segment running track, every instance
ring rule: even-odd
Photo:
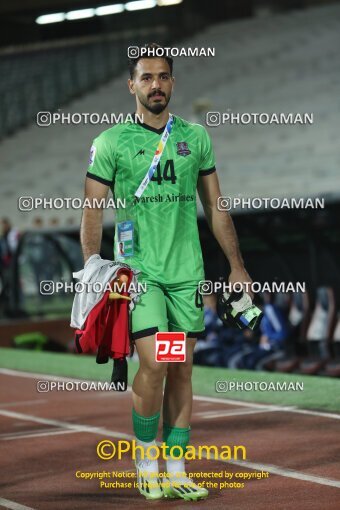
[[[44,393],[38,393],[36,388],[37,380],[73,380],[57,377],[0,369],[0,460],[1,486],[0,507],[16,510],[109,510],[120,507],[139,509],[149,506],[155,509],[172,509],[187,508],[248,510],[340,510],[340,414],[318,412],[205,397],[195,397],[193,410],[191,444],[242,445],[247,448],[247,461],[230,462],[203,459],[189,462],[190,472],[211,471],[246,472],[269,471],[269,479],[247,480],[243,489],[211,489],[208,500],[193,503],[177,500],[148,502],[134,489],[101,489],[98,480],[84,480],[75,478],[75,471],[130,471],[134,469],[131,459],[103,461],[96,456],[96,444],[103,439],[132,439],[131,414],[131,393],[65,391]]]

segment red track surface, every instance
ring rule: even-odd
[[[247,450],[247,461],[258,464],[258,472],[262,464],[281,467],[280,475],[270,473],[267,479],[245,481],[244,489],[211,489],[207,500],[194,503],[177,500],[148,502],[134,489],[100,489],[98,479],[88,480],[75,478],[76,471],[92,472],[105,471],[131,471],[135,467],[131,459],[103,461],[97,457],[96,448],[99,441],[107,438],[117,443],[117,438],[108,436],[104,431],[92,431],[94,427],[117,433],[132,435],[131,412],[131,393],[65,391],[44,393],[38,393],[36,389],[37,378],[0,374],[0,447],[1,497],[19,505],[14,507],[0,499],[0,507],[21,509],[28,507],[37,510],[107,510],[119,507],[165,509],[193,508],[247,510],[287,509],[306,510],[340,510],[340,459],[339,442],[340,420],[330,416],[318,416],[266,409],[260,411],[255,407],[201,400],[194,402],[191,441],[192,445],[244,445]],[[211,471],[250,472],[255,470],[224,462],[203,459],[189,462],[187,466],[189,472]],[[203,413],[213,412],[234,411],[230,415],[205,419]],[[65,423],[90,427],[89,431],[67,430]],[[312,475],[316,478],[311,481],[296,479],[300,476]],[[43,423],[43,419],[56,420],[63,423]],[[338,487],[327,486],[336,480]],[[216,482],[225,480],[211,479]]]

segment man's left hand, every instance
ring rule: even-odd
[[[229,276],[229,282],[232,286],[233,285],[237,284],[235,290],[237,290],[241,287],[242,283],[247,285],[243,285],[243,289],[253,300],[254,296],[254,295],[251,289],[251,283],[253,282],[251,278],[245,268],[243,267],[244,268],[234,269],[232,270]]]

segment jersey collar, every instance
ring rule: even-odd
[[[154,132],[158,134],[162,134],[165,128],[166,124],[162,127],[158,129],[155,128],[144,123],[140,122],[139,118],[136,118],[136,114],[135,111],[132,115],[135,123],[139,124],[142,127],[150,131]],[[173,115],[174,123],[175,121],[175,116]]]

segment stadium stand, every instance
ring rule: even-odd
[[[126,65],[126,48],[132,33],[127,32],[118,35],[114,34],[103,36],[90,36],[77,39],[75,41],[63,40],[41,44],[32,44],[22,48],[11,47],[0,51],[0,71],[3,78],[0,87],[2,97],[1,108],[0,138],[12,133],[19,128],[35,119],[38,111],[54,111],[70,101],[99,86],[123,71]],[[165,44],[166,27],[159,27],[153,33]],[[141,36],[136,31],[133,35],[139,45],[142,41]],[[142,33],[145,38],[145,29]]]
[[[252,112],[287,112],[314,113],[314,125],[227,125],[210,129],[216,151],[222,192],[231,196],[333,196],[337,194],[338,170],[340,159],[337,142],[340,104],[339,96],[340,72],[339,60],[340,6],[335,4],[291,13],[224,23],[214,26],[185,42],[185,46],[204,46],[209,39],[209,45],[227,49],[224,54],[217,52],[214,58],[206,58],[202,67],[202,60],[178,58],[175,64],[177,85],[172,104],[172,111],[190,120],[204,122],[203,112],[198,114],[194,103],[206,97],[206,108],[210,104],[213,111]],[[77,197],[82,194],[82,182],[91,140],[109,126],[105,125],[59,125],[46,127],[28,126],[2,142],[2,171],[5,178],[0,194],[4,208],[10,211],[19,194],[52,196]],[[127,71],[123,75],[65,106],[58,105],[62,112],[130,112],[134,109],[126,85]],[[34,213],[24,213],[12,210],[12,221],[17,227],[26,228],[31,225]],[[63,226],[70,217],[79,224],[80,210],[59,210],[58,215]],[[33,86],[30,102],[35,104],[33,109],[45,109],[47,104]],[[83,63],[91,61],[91,69],[105,64],[95,63],[84,46],[82,55]],[[64,83],[64,95],[70,94],[67,65],[64,76],[61,71],[60,81]],[[47,220],[56,212],[45,211],[44,215]],[[109,222],[113,217],[110,210],[106,217]],[[101,78],[109,73],[102,67]],[[95,86],[84,77],[87,86]],[[143,41],[149,40],[150,36],[144,34]],[[51,89],[45,96],[56,94]],[[136,41],[130,36],[131,45]],[[125,59],[123,50],[120,56]]]

